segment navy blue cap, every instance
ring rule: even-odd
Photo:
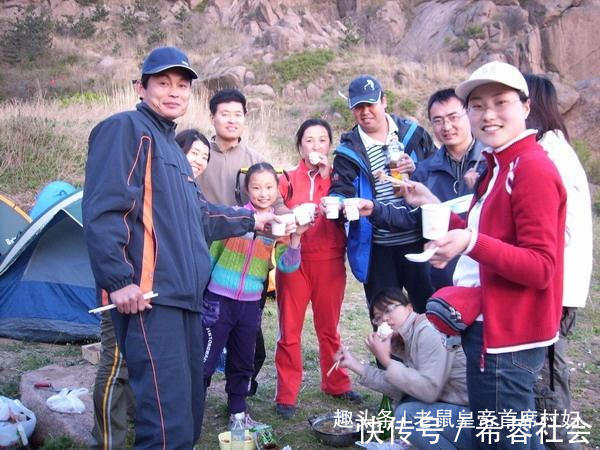
[[[380,100],[382,92],[381,85],[374,77],[366,75],[361,75],[352,81],[349,86],[349,97],[348,102],[351,109],[361,103],[369,103],[373,104],[378,102]]]
[[[151,51],[144,61],[142,69],[142,75],[151,75],[159,73],[172,68],[182,68],[188,72],[192,79],[197,79],[198,77],[197,73],[191,68],[186,54],[176,47],[159,47]]]

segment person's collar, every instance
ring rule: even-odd
[[[493,150],[494,153],[498,153],[502,151],[510,146],[516,142],[532,134],[537,134],[537,130],[533,129],[527,129],[522,132],[515,138],[502,146],[494,149]]]
[[[151,108],[148,104],[142,101],[136,105],[136,109],[150,117],[150,118],[158,127],[167,132],[174,132],[176,128],[177,124],[175,122],[160,115]]]
[[[382,142],[372,138],[358,125],[358,131],[361,139],[366,149],[371,148],[375,146],[381,146],[385,145],[390,142],[392,135],[398,131],[398,127],[393,119],[390,115],[386,113],[385,115],[388,125],[388,132],[386,142]]]
[[[446,156],[451,160],[458,163],[469,158],[469,154],[472,150],[474,148],[475,140],[471,134],[471,140],[466,149],[459,160],[455,159],[450,151],[446,145],[443,146]]]
[[[218,136],[214,135],[211,140],[211,150],[214,150],[220,153],[224,153],[229,152],[237,148],[241,145],[242,141],[241,137],[237,139],[239,140],[238,141],[235,145],[231,146],[224,150],[218,145],[217,141],[217,137]]]
[[[409,343],[413,333],[413,325],[418,316],[417,312],[411,311],[410,313],[402,325],[398,329],[397,331],[400,335],[405,343]]]

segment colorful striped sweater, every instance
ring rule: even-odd
[[[246,235],[213,242],[210,249],[212,264],[212,273],[207,289],[212,292],[235,300],[246,301],[254,301],[260,299],[270,268],[272,251],[275,246],[275,257],[277,269],[283,272],[289,273],[298,269],[300,265],[300,247],[293,248],[281,243],[277,242],[272,238],[254,233],[247,233]]]

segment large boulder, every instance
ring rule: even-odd
[[[40,443],[45,439],[65,435],[82,444],[88,446],[94,442],[91,433],[93,425],[93,401],[92,396],[96,367],[87,363],[66,367],[55,365],[46,366],[23,374],[20,384],[21,402],[36,414],[37,424],[31,440],[34,443]],[[33,386],[40,382],[50,382],[54,389],[71,388],[87,388],[90,392],[80,397],[85,406],[85,411],[81,414],[69,414],[52,411],[46,404],[46,400],[57,392],[46,389],[38,389]]]

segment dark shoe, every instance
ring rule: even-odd
[[[361,403],[362,401],[362,396],[357,392],[351,390],[344,393],[338,394],[330,394],[333,398],[344,400],[355,403]]]
[[[293,405],[281,404],[277,404],[276,407],[276,413],[286,419],[290,419],[294,416],[296,411],[296,407]]]

